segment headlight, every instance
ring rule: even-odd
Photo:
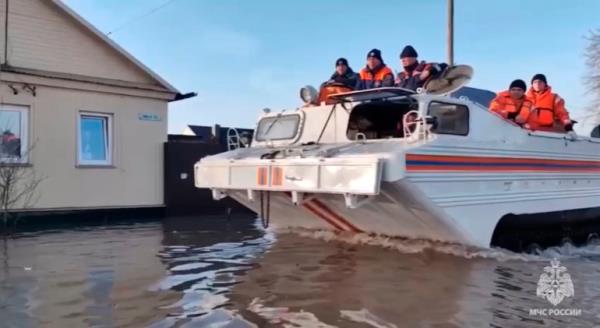
[[[300,97],[306,105],[307,104],[317,104],[318,100],[319,93],[318,92],[315,88],[309,85],[305,86],[300,89]]]

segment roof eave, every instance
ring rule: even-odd
[[[134,57],[100,31],[60,0],[51,0],[55,5],[89,30],[99,38],[108,44],[114,49],[133,63],[167,89],[175,94],[180,94],[180,91]]]

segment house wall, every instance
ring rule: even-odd
[[[106,207],[154,206],[163,204],[163,144],[167,139],[167,104],[165,100],[44,86],[37,85],[35,97],[29,92],[20,90],[18,95],[14,95],[5,82],[0,82],[0,103],[30,106],[29,117],[29,141],[35,145],[29,160],[37,174],[45,177],[38,190],[40,198],[32,208],[39,209],[88,208]],[[113,157],[114,167],[106,168],[83,168],[77,166],[77,120],[79,111],[87,111],[113,114]],[[161,121],[143,121],[138,118],[139,113],[150,113],[159,115]]]
[[[12,66],[45,71],[66,73],[154,85],[158,84],[152,78],[76,21],[63,12],[49,0],[9,0],[8,37],[8,64]],[[2,35],[0,38],[4,38],[4,14],[2,14],[0,31]],[[0,0],[0,14],[3,10],[6,0]]]

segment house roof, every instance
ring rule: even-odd
[[[212,134],[212,127],[208,126],[189,125],[187,126],[195,136],[202,137],[208,139]]]
[[[180,94],[179,90],[177,89],[130,54],[100,31],[60,0],[51,0],[52,3],[56,5],[59,9],[79,23],[104,42],[135,65],[136,66],[155,80],[163,87],[169,91],[176,94]]]

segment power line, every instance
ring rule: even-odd
[[[157,7],[156,7],[141,15],[133,18],[114,29],[106,34],[108,36],[120,30],[134,22],[151,15],[164,8],[176,0],[167,0],[166,2]]]

